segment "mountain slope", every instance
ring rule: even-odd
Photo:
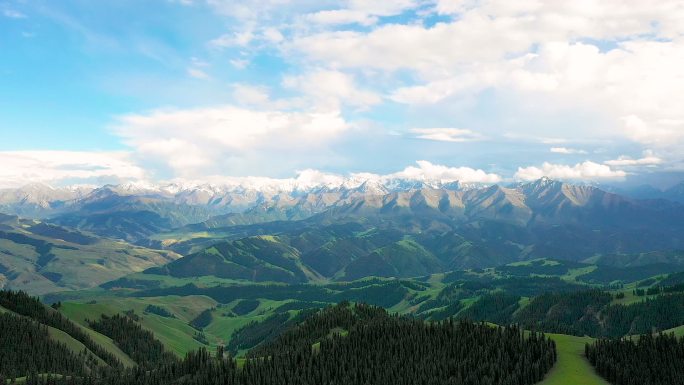
[[[671,187],[664,191],[663,198],[666,199],[682,203],[684,203],[684,181]]]
[[[163,267],[150,269],[145,272],[156,274],[167,274],[175,277],[214,276],[221,278],[239,279],[257,281],[272,281],[290,283],[304,282],[310,279],[315,279],[317,275],[301,263],[299,251],[285,244],[275,237],[266,237],[256,236],[228,242],[219,243],[197,253],[189,255]]]
[[[26,290],[34,295],[63,290],[89,288],[131,273],[167,263],[180,256],[172,252],[151,250],[54,225],[32,220],[25,220],[12,216],[0,215],[0,285],[6,288]]]
[[[55,188],[42,184],[35,183],[14,189],[0,189],[0,212],[4,212],[27,217],[36,218],[45,217],[67,209],[72,202],[87,195],[90,189],[82,187],[68,188]]]
[[[414,277],[427,275],[438,272],[443,271],[442,263],[432,254],[414,241],[408,240],[403,240],[378,249],[365,256],[355,260],[345,267],[344,274],[344,280],[352,280],[370,276],[387,277]]]
[[[619,227],[652,228],[680,224],[683,207],[673,201],[679,200],[681,185],[669,189],[666,195],[672,200],[635,200],[590,186],[569,184],[543,178],[534,182],[505,187],[495,185],[487,187],[469,186],[438,181],[354,179],[350,178],[321,184],[298,181],[243,181],[237,184],[220,186],[208,185],[110,185],[95,189],[52,189],[46,186],[28,186],[22,189],[0,191],[0,207],[9,212],[32,212],[56,223],[139,244],[158,247],[157,235],[164,232],[187,233],[207,231],[236,226],[247,226],[274,221],[303,220],[315,216],[331,218],[328,223],[346,219],[364,219],[381,222],[392,219],[392,224],[409,231],[432,229],[453,230],[454,226],[483,220],[509,223],[519,226],[544,226],[567,225],[595,228]]]
[[[457,269],[492,267],[512,262],[541,258],[556,258],[577,261],[611,255],[642,254],[640,265],[660,262],[658,254],[684,248],[684,206],[667,201],[639,201],[612,194],[591,186],[578,186],[545,179],[537,181],[508,188],[497,186],[463,191],[426,189],[390,193],[383,195],[358,195],[346,201],[340,200],[325,211],[302,220],[219,227],[204,226],[200,232],[184,234],[179,228],[173,234],[187,237],[182,241],[160,237],[169,248],[180,251],[193,250],[205,259],[196,265],[215,265],[216,259],[224,263],[221,257],[200,251],[225,239],[231,242],[259,234],[275,235],[278,241],[262,247],[289,247],[296,260],[317,276],[338,279],[353,279],[369,276],[409,277]],[[222,265],[220,276],[247,279],[250,266],[247,271],[231,272],[227,265]],[[259,259],[254,253],[246,251],[251,257]],[[200,275],[215,275],[206,270]],[[292,282],[281,277],[275,281]],[[177,264],[190,264],[189,259]]]

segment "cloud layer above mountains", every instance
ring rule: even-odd
[[[8,120],[0,128],[13,132],[0,152],[0,185],[13,186],[28,182],[59,184],[202,179],[255,176],[288,179],[295,175],[325,178],[365,176],[489,183],[549,177],[568,180],[617,181],[647,173],[684,172],[684,110],[678,96],[684,94],[684,5],[678,0],[646,1],[611,0],[567,2],[550,1],[458,0],[317,1],[305,0],[167,0],[155,5],[124,1],[121,6],[91,3],[40,6],[9,0],[2,8],[17,58],[0,69],[18,79],[14,94],[25,91],[30,104],[1,112]],[[63,143],[20,141],[23,127],[52,126],[65,138]],[[40,84],[29,84],[30,71],[57,79],[54,90],[67,96],[42,100]],[[66,59],[52,71],[32,63],[32,48]],[[60,114],[42,111],[49,123],[34,120],[33,105],[55,105]],[[64,117],[70,110],[86,116],[81,122]]]

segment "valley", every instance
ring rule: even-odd
[[[316,331],[303,332],[313,320],[340,306],[375,306],[398,318],[433,325],[449,322],[484,322],[490,325],[515,325],[527,331],[544,332],[554,344],[554,363],[543,373],[524,375],[541,384],[605,384],[584,355],[585,345],[606,338],[617,338],[680,329],[684,324],[684,258],[680,204],[672,201],[639,201],[586,186],[576,186],[545,179],[513,187],[426,188],[392,191],[363,189],[293,193],[292,199],[263,201],[236,213],[220,213],[206,201],[176,202],[186,192],[160,194],[112,188],[83,195],[67,203],[43,205],[54,214],[33,220],[5,214],[0,219],[0,270],[4,290],[22,290],[37,296],[64,320],[57,322],[6,301],[3,312],[32,318],[48,330],[46,343],[61,343],[78,357],[92,355],[85,367],[55,374],[98,372],[105,380],[107,368],[161,368],[197,354],[209,360],[217,350],[232,358],[214,368],[229,376],[241,376],[239,367],[252,367],[254,356],[275,354],[276,349],[342,349],[357,321],[335,321]],[[106,331],[129,329],[130,341]],[[235,210],[237,206],[225,205],[219,210]],[[322,353],[306,359],[324,360]]]
[[[100,1],[0,0],[0,385],[684,385],[684,108],[684,0],[501,1],[497,0],[202,0]]]

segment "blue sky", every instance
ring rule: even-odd
[[[552,178],[600,183],[649,182],[665,186],[678,178],[684,167],[684,112],[679,105],[684,88],[684,4],[680,1],[588,1],[580,5],[549,2],[487,0],[285,1],[174,0],[97,2],[81,1],[0,0],[0,135],[1,187],[36,182],[55,184],[202,179],[237,176],[291,177],[305,169],[344,175],[357,173],[394,174],[419,164],[417,177],[482,182],[531,180],[546,175]]]

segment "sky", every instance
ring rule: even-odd
[[[389,175],[483,183],[529,181],[545,176],[556,179],[597,183],[650,183],[663,188],[684,178],[684,1],[579,0],[575,1],[505,0],[291,0],[121,0],[104,2],[85,0],[0,0],[0,188],[36,182],[55,185],[120,183],[130,181],[207,180],[249,176],[285,178],[301,175],[323,179],[332,175]]]

